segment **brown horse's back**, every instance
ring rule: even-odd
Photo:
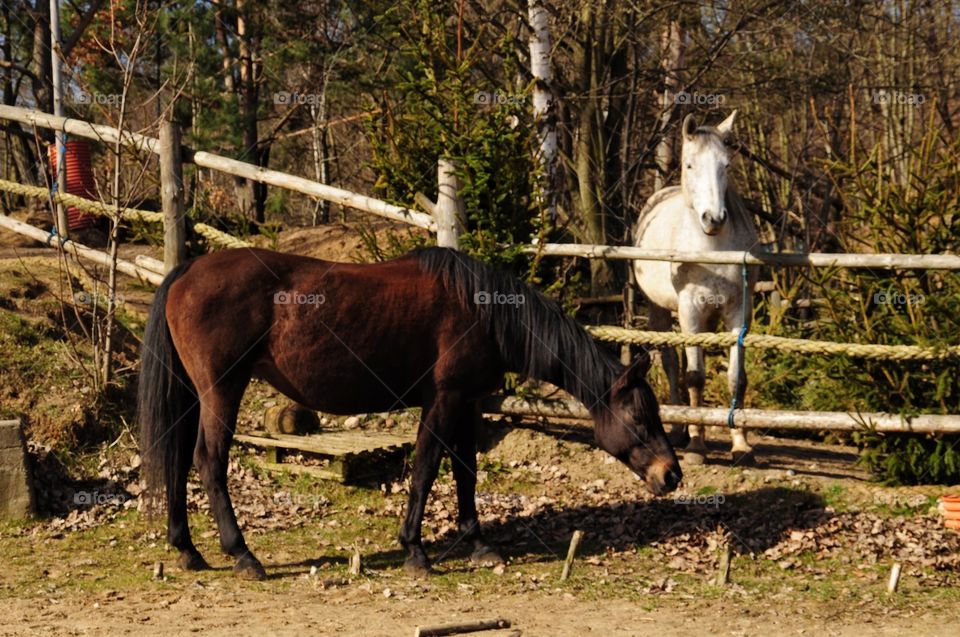
[[[172,336],[185,368],[201,396],[211,386],[234,379],[245,386],[251,375],[261,377],[294,400],[318,410],[343,414],[418,406],[436,385],[477,387],[477,381],[493,389],[503,370],[499,369],[495,348],[477,326],[476,318],[433,275],[425,274],[416,258],[408,257],[373,265],[337,263],[257,249],[237,249],[202,256],[171,286],[166,313]],[[471,352],[468,358],[452,352]]]

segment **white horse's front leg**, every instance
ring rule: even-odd
[[[685,346],[687,365],[685,379],[691,407],[700,407],[702,403],[702,394],[705,382],[705,370],[703,350],[698,346]],[[692,293],[680,293],[678,301],[678,318],[682,334],[694,334],[703,332],[707,323],[702,304],[696,303]],[[702,464],[706,461],[707,449],[704,438],[704,427],[699,425],[690,425],[688,429],[690,441],[684,452],[684,462],[691,464]]]
[[[728,370],[728,385],[731,397],[736,396],[736,404],[739,409],[743,409],[747,380],[745,369],[745,362],[738,345],[733,345],[730,349],[730,354]],[[753,449],[748,443],[745,430],[739,426],[731,429],[732,445],[731,455],[734,463],[749,463],[753,461]],[[731,307],[727,309],[725,321],[732,333],[739,335],[742,325],[743,310],[737,303],[736,307]],[[748,307],[747,316],[748,327],[751,313]]]

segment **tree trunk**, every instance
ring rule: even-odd
[[[600,90],[600,45],[603,41],[594,11],[594,3],[584,0],[580,12],[580,38],[575,54],[575,67],[580,78],[580,102],[577,137],[575,144],[575,168],[577,176],[582,239],[585,243],[605,244],[607,236],[606,223],[602,196],[603,154]],[[615,286],[613,271],[608,261],[596,259],[590,261],[591,275],[591,296],[601,296],[612,292]]]
[[[34,25],[31,69],[34,75],[32,82],[32,89],[36,106],[39,110],[49,113],[53,112],[52,75],[52,62],[50,46],[50,11],[49,0],[36,0],[36,7],[32,12],[34,19]],[[53,141],[54,131],[42,128],[39,132],[40,138],[49,143]]]
[[[37,185],[39,176],[35,169],[35,157],[29,139],[17,122],[5,122],[0,128],[5,133],[6,150],[12,160],[16,181],[28,185]],[[2,9],[5,30],[2,46],[4,60],[12,62],[13,58],[12,48],[13,32],[9,4],[3,2]],[[13,80],[13,70],[5,67],[3,82],[3,103],[10,106],[14,106],[16,102],[16,86]],[[9,176],[5,172],[4,179]]]
[[[256,88],[254,84],[254,67],[246,0],[237,0],[236,8],[237,12],[236,29],[239,57],[239,100],[242,134],[242,152],[239,159],[253,163],[258,163],[257,142],[258,135],[256,113]],[[239,211],[243,217],[256,221],[262,221],[262,217],[258,216],[256,208],[256,196],[254,182],[243,178],[235,178],[235,190]]]
[[[675,135],[671,133],[670,127],[676,108],[676,97],[680,92],[681,84],[679,74],[684,62],[684,31],[679,22],[671,19],[664,27],[661,37],[661,64],[663,72],[663,90],[659,97],[660,114],[659,125],[660,139],[657,145],[655,155],[658,168],[654,180],[654,191],[659,190],[667,186],[667,177],[672,169],[675,151]]]
[[[324,78],[319,97],[319,104],[311,102],[310,107],[311,119],[313,124],[312,133],[312,148],[314,164],[314,178],[321,183],[328,183],[328,137],[326,107],[326,78]],[[330,220],[330,203],[325,200],[318,200],[315,205],[311,224],[315,226],[319,223],[328,224]]]
[[[543,173],[540,180],[540,208],[545,214],[550,223],[555,223],[557,218],[557,141],[555,103],[552,86],[553,82],[553,74],[551,64],[551,45],[549,29],[549,14],[543,0],[529,0],[529,15],[531,34],[529,43],[531,63],[531,71],[534,78],[533,103],[533,114],[538,127],[539,151],[539,159]]]

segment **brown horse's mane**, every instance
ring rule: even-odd
[[[443,248],[422,248],[413,253],[425,271],[439,277],[448,290],[457,295],[464,308],[477,313],[481,325],[497,344],[501,358],[509,370],[529,377],[554,383],[569,392],[593,412],[601,409],[611,385],[622,374],[624,367],[614,355],[598,345],[586,331],[555,302],[511,275],[459,252]],[[476,295],[484,292],[523,297],[523,304],[476,303]]]

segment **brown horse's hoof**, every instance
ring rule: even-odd
[[[505,564],[505,560],[496,550],[489,546],[485,545],[477,548],[471,555],[470,560],[476,565],[484,567],[495,567],[499,565]]]
[[[238,559],[234,569],[234,573],[238,578],[256,581],[265,580],[267,576],[266,572],[261,563],[256,558],[244,556]]]
[[[755,466],[756,462],[755,454],[753,448],[748,451],[738,450],[731,450],[731,460],[734,465],[747,466]]]
[[[419,578],[427,577],[435,572],[428,561],[414,558],[407,558],[404,563],[404,570],[407,575],[412,577]]]
[[[181,552],[177,559],[177,563],[179,567],[185,570],[192,571],[209,570],[210,566],[197,550]]]
[[[706,454],[699,451],[684,450],[683,455],[683,463],[693,466],[703,465],[706,461]]]

